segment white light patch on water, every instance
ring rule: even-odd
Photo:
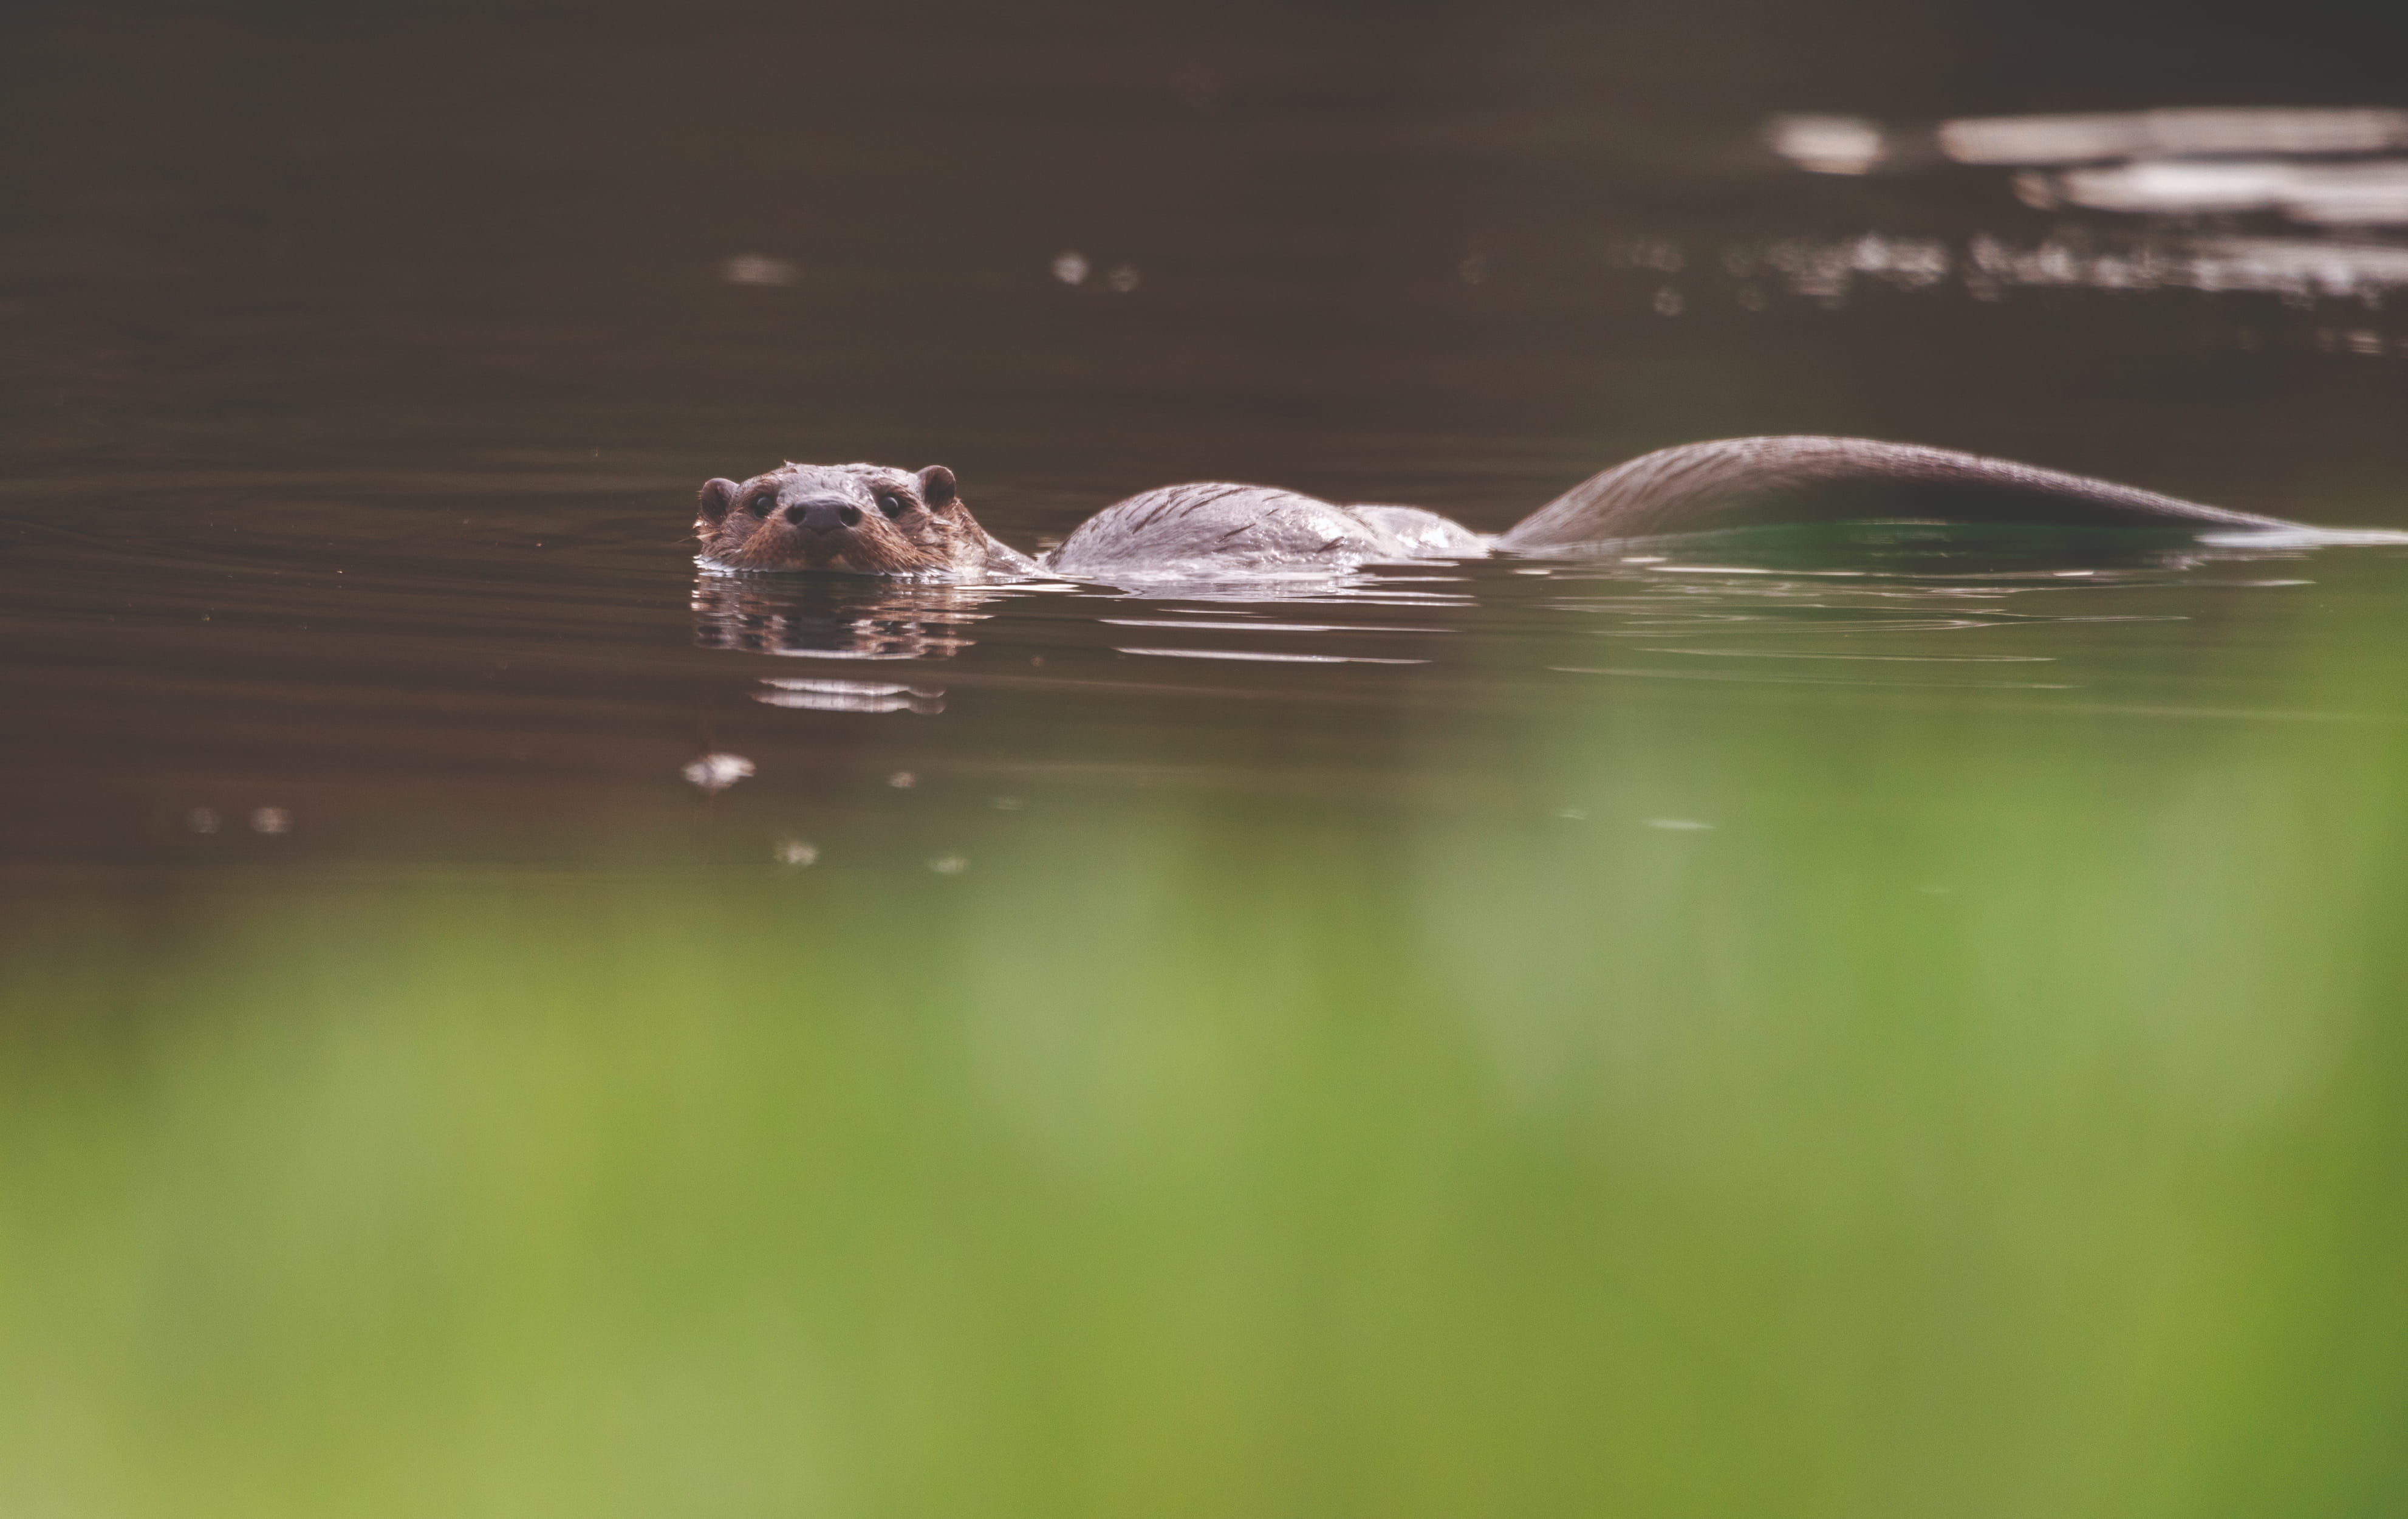
[[[1935,134],[1942,151],[1956,162],[1977,165],[2049,165],[2153,156],[2258,153],[2309,154],[2364,153],[2408,148],[2408,111],[2389,108],[2302,108],[2274,107],[2174,107],[2135,112],[2029,115],[1951,120],[1942,123]]]
[[[849,681],[766,678],[760,683],[772,689],[754,694],[755,701],[783,709],[873,713],[909,711],[929,716],[943,711],[943,688]]]
[[[1766,142],[1774,151],[1808,172],[1853,176],[1866,174],[1886,158],[1889,150],[1886,136],[1879,123],[1860,117],[1816,114],[1775,115],[1766,123]]]
[[[1082,283],[1089,274],[1091,266],[1086,258],[1076,250],[1061,252],[1052,263],[1051,269],[1054,278],[1062,283],[1075,287]]]
[[[721,277],[726,283],[760,287],[781,287],[794,284],[800,277],[800,267],[792,262],[759,253],[744,253],[728,258],[721,266]]]
[[[2388,225],[2408,222],[2408,159],[2345,164],[2295,163],[2277,160],[2143,161],[2068,170],[2055,175],[2038,173],[2017,192],[2100,210],[2128,214],[2195,215],[2276,211],[2297,222],[2333,225]]]
[[[265,836],[279,836],[290,831],[293,820],[290,810],[278,807],[261,807],[252,810],[249,818],[250,828],[255,833]]]
[[[1277,652],[1189,650],[1133,647],[1116,648],[1115,652],[1145,656],[1254,662],[1320,664],[1421,665],[1429,663],[1424,659],[1386,658]]]
[[[1645,826],[1667,831],[1711,831],[1715,824],[1700,821],[1677,818],[1654,818],[1645,820]]]
[[[910,635],[893,636],[889,643],[902,647],[884,646],[854,649],[781,648],[759,651],[781,657],[891,662],[896,661],[920,661],[949,657],[973,640],[919,638],[915,648]]]
[[[2183,288],[2209,294],[2262,293],[2299,301],[2322,296],[2376,300],[2408,283],[2408,249],[2313,236],[2234,236],[2148,231],[2100,239],[2050,236],[2032,245],[2017,245],[1989,233],[1975,233],[1958,251],[1938,241],[1886,239],[1868,235],[1828,241],[1800,237],[1727,250],[1725,263],[1771,276],[1793,295],[1837,305],[1860,279],[1908,291],[1938,291],[1954,272],[1968,294],[1990,301],[2020,289],[2079,289],[2128,293]],[[2118,165],[2089,178],[2026,170],[2014,182],[2018,199],[2043,210],[2076,204],[2132,213],[2200,215],[2212,210],[2271,209],[2316,227],[2408,224],[2408,159],[2397,169],[2367,170],[2357,179],[2304,177],[2239,201],[2178,203],[2176,179],[2205,196],[2219,171],[2154,179],[2138,165]],[[2353,350],[2377,353],[2383,345],[2360,340]]]
[[[687,781],[709,795],[723,791],[755,773],[754,762],[743,756],[728,752],[710,752],[698,757],[684,767],[681,772]]]
[[[780,840],[773,850],[773,859],[781,866],[793,868],[805,868],[814,864],[820,856],[816,846],[807,841],[796,838]]]
[[[2300,548],[2408,545],[2408,532],[2378,529],[2330,529],[2302,527],[2200,535],[2200,542],[2217,546],[2249,548]],[[2259,584],[2305,584],[2309,581],[2264,581]]]

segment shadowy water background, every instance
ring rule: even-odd
[[[1261,595],[698,578],[683,534],[695,482],[790,458],[949,464],[987,527],[1032,548],[1125,493],[1215,476],[1441,509],[1494,531],[1594,470],[1661,444],[1755,431],[1844,432],[1976,449],[2322,524],[2408,528],[2399,140],[2264,148],[2168,178],[2145,152],[2061,161],[1942,123],[2046,112],[2396,105],[2396,22],[2042,7],[1080,9],[113,8],[33,4],[0,24],[0,1508],[22,1513],[2381,1513],[2402,1502],[2408,832],[2408,555],[1867,528],[1723,534],[1583,561],[1424,565]]]

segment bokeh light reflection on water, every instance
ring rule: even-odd
[[[1887,236],[1875,229],[1840,239],[1792,236],[1726,247],[1720,264],[1737,284],[1728,298],[1746,310],[1763,310],[1765,279],[1790,294],[1838,308],[1860,285],[1927,294],[1947,286],[1987,302],[2027,290],[2082,290],[2127,297],[2176,289],[2229,302],[2264,294],[2280,298],[2280,312],[2235,308],[2222,341],[2249,350],[2272,341],[2366,356],[2408,356],[2408,339],[2379,313],[2408,279],[2408,245],[2397,235],[2408,213],[2408,110],[2257,107],[1951,120],[1918,132],[1853,118],[1780,115],[1766,124],[1767,145],[1799,169],[1815,174],[1932,173],[1935,160],[2013,169],[2013,196],[2036,212],[2108,214],[2055,227],[2037,239],[1985,229],[1959,239]],[[1634,266],[1662,268],[1661,239],[1639,239],[1623,255]],[[1685,309],[1686,299],[1667,286],[1653,298],[1657,311]]]

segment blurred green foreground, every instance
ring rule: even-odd
[[[2301,718],[1885,702],[1826,690],[1673,699],[1607,684],[1526,741],[1529,767],[1494,804],[1345,813],[1180,799],[1057,816],[946,878],[914,861],[848,866],[840,830],[820,867],[332,880],[16,893],[0,991],[0,1513],[14,1515],[1491,1514],[1785,1515],[2383,1514],[2408,1505],[2407,724],[2383,670],[2338,665],[2301,676]]]

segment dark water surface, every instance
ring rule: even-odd
[[[2399,39],[2340,13],[2285,36],[2211,8],[2172,24],[2092,8],[1105,10],[127,12],[35,5],[0,28],[0,1511],[31,1513],[2381,1513],[2402,1502],[2408,961],[2408,550],[2117,541],[1887,523],[1671,539],[1590,560],[1416,565],[1282,589],[938,586],[697,573],[685,533],[696,483],[791,459],[950,465],[987,528],[1032,550],[1125,494],[1212,477],[1435,508],[1495,532],[1598,468],[1666,443],[1756,432],[1840,432],[1973,449],[2329,526],[2408,529],[2405,140],[2222,152],[2206,189],[2030,157],[1950,162],[1942,120],[2159,107],[2388,107]]]
[[[187,16],[136,23],[67,8],[19,22],[7,269],[8,765],[9,855],[164,867],[253,849],[237,825],[191,838],[188,814],[287,810],[275,857],[562,859],[682,827],[695,804],[677,772],[706,749],[742,752],[812,813],[884,809],[881,779],[898,767],[1011,792],[1052,779],[1274,790],[1417,768],[1398,728],[1660,695],[1547,675],[1679,609],[1783,643],[1827,607],[1878,603],[1844,638],[1914,659],[2006,646],[2056,662],[2024,700],[2077,704],[2138,682],[2146,704],[2233,706],[2194,638],[2265,662],[2329,576],[2382,577],[2379,554],[2246,573],[2313,582],[2243,596],[2222,567],[1997,600],[2185,623],[2054,622],[2007,637],[1934,638],[1926,607],[1962,604],[1962,579],[1851,587],[1643,570],[1586,586],[1486,565],[1429,583],[1354,587],[1311,617],[1240,609],[1226,619],[1330,629],[1177,638],[1140,625],[1196,609],[1095,594],[982,595],[698,580],[680,543],[695,482],[792,458],[951,464],[989,528],[1033,547],[1119,495],[1182,478],[1261,480],[1349,500],[1412,500],[1496,531],[1593,470],[1664,443],[1749,432],[1844,432],[1975,448],[2325,524],[2408,526],[2407,337],[2382,303],[2388,275],[2285,278],[2302,258],[2381,255],[2386,232],[2034,211],[1989,168],[1802,175],[1760,140],[1768,113],[1837,104],[1899,122],[2036,105],[2162,106],[2187,68],[2212,106],[2232,99],[2230,40],[2209,33],[2107,101],[2080,74],[1947,87],[1958,49],[2003,43],[1966,18],[1957,39],[1784,24],[1718,58],[1623,21],[1425,11],[1376,27],[1336,14],[1237,17],[1222,29],[1061,14],[1025,29],[977,17],[371,19],[341,29]],[[2094,260],[2206,234],[2261,249],[2258,289],[2088,288]],[[776,681],[861,678],[826,658],[884,638],[919,662],[880,664],[874,682],[945,689],[943,720],[762,705]],[[1662,677],[1794,667],[1648,654]],[[1313,655],[1222,667],[1118,649]],[[2345,71],[2278,104],[2357,103]],[[1985,267],[2079,265],[1999,289]],[[1900,685],[1899,663],[1846,667]]]

